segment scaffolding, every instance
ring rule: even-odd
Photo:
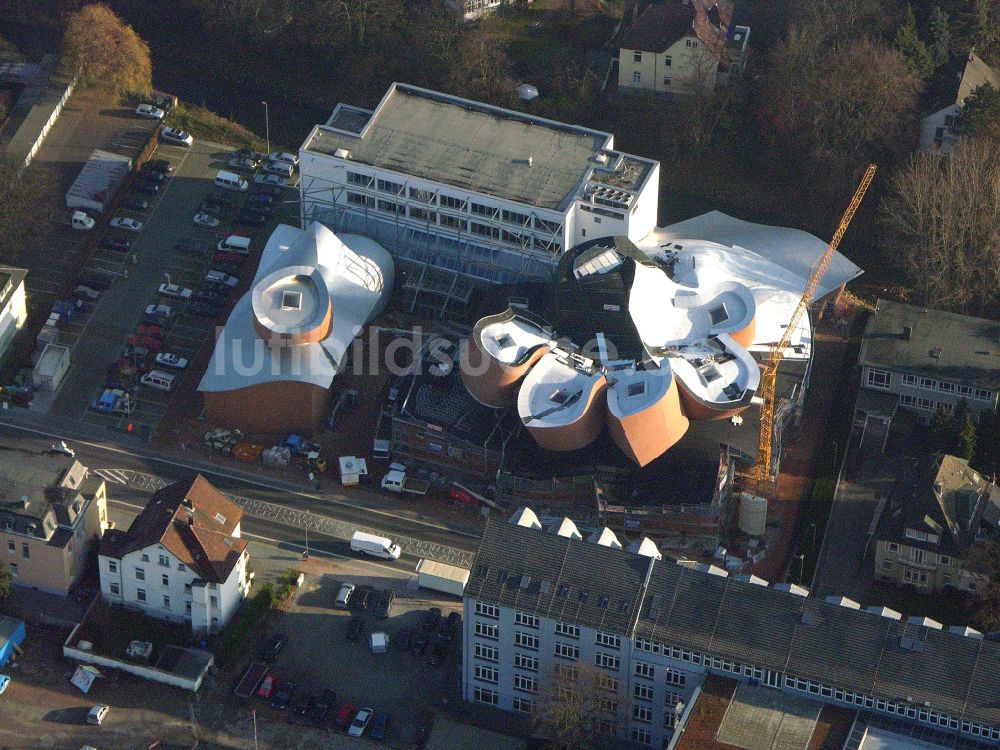
[[[560,225],[530,209],[505,211],[495,207],[490,215],[473,211],[468,199],[444,206],[440,191],[414,187],[404,178],[385,179],[349,172],[343,182],[313,176],[300,182],[303,225],[314,219],[339,232],[361,234],[380,243],[393,254],[402,279],[402,302],[412,312],[440,318],[465,307],[477,286],[515,283],[521,281],[546,281],[552,278],[564,247],[565,229]],[[394,192],[378,189],[379,183],[396,187]],[[451,220],[453,227],[438,222],[442,216]],[[519,226],[509,220],[514,215],[520,216]],[[470,231],[473,224],[481,231]]]

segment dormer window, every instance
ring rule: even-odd
[[[301,309],[302,303],[302,293],[298,291],[289,291],[287,290],[282,292],[281,303],[281,308],[284,310],[297,310]]]

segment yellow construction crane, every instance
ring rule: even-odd
[[[771,468],[773,431],[776,405],[775,392],[777,369],[795,332],[832,260],[833,256],[874,177],[877,167],[872,163],[868,168],[843,216],[831,241],[823,254],[812,267],[805,290],[780,340],[771,347],[767,360],[762,369],[758,394],[762,400],[761,409],[759,447],[757,462],[751,478],[750,491],[759,497],[768,498],[773,496],[770,476]]]

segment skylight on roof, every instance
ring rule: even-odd
[[[633,383],[629,383],[627,389],[627,397],[633,397],[643,395],[645,392],[645,382],[643,381]]]
[[[562,389],[557,389],[549,396],[549,400],[557,404],[562,405],[566,403],[570,399],[571,395],[570,393]]]
[[[225,524],[226,520],[226,517],[219,513],[216,513],[214,517],[216,521],[220,524]]]
[[[557,592],[558,597],[567,597],[570,589],[570,585],[564,583],[559,585]]]
[[[701,368],[700,372],[704,378],[706,383],[710,383],[720,378],[721,374],[718,369],[714,364],[710,364]]]
[[[299,291],[294,291],[286,290],[282,292],[281,303],[281,308],[284,310],[297,310],[301,309],[302,303],[302,293]]]
[[[501,349],[509,347],[514,345],[514,340],[508,333],[504,332],[494,338],[497,344]]]
[[[577,265],[574,269],[574,275],[577,279],[581,279],[591,275],[608,273],[622,264],[622,258],[614,248],[607,248],[604,252],[590,259],[581,265]]]
[[[712,325],[718,325],[729,320],[729,315],[724,303],[713,308],[709,311],[709,315]]]

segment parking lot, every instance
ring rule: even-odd
[[[356,575],[362,566],[348,562],[349,568],[337,565],[330,573],[308,577],[290,611],[284,614],[271,632],[282,632],[289,640],[274,662],[273,671],[279,683],[284,679],[294,680],[297,696],[307,692],[317,696],[325,687],[336,692],[336,706],[320,727],[315,721],[297,719],[289,708],[278,712],[260,698],[252,700],[258,711],[258,721],[267,723],[272,729],[278,724],[285,724],[288,738],[295,736],[303,725],[336,733],[333,722],[337,709],[345,703],[391,715],[384,742],[392,747],[410,746],[430,724],[431,715],[445,703],[460,700],[461,625],[457,627],[442,664],[433,664],[430,656],[439,636],[421,627],[429,606],[440,607],[444,618],[451,611],[461,612],[460,602],[435,600],[429,591],[410,589],[402,579],[379,575],[373,566],[365,566],[365,575]],[[359,615],[334,606],[340,585],[346,579],[359,586],[368,585],[379,591],[388,587],[394,589],[395,597],[388,619],[376,619],[372,610]],[[415,655],[411,648],[400,649],[400,631],[407,628],[415,639],[423,636],[428,642],[423,654]],[[372,654],[369,645],[369,634],[380,630],[388,634],[390,643],[386,654]],[[358,641],[347,638],[353,616],[364,617],[365,628]],[[275,729],[277,742],[281,743],[281,731]]]
[[[185,378],[198,379],[214,337],[209,335],[249,284],[266,237],[277,221],[296,221],[298,210],[295,191],[283,188],[274,201],[275,213],[258,227],[237,225],[235,217],[249,194],[215,188],[212,180],[220,169],[226,169],[232,154],[222,145],[196,141],[191,148],[161,144],[152,158],[166,160],[172,168],[155,194],[138,195],[149,203],[147,210],[123,210],[115,213],[142,223],[141,232],[107,229],[96,251],[79,272],[80,280],[97,279],[107,288],[93,304],[94,310],[63,328],[61,338],[73,346],[72,365],[58,394],[47,404],[39,403],[54,416],[116,430],[131,429],[141,435],[151,433],[165,415]],[[225,270],[241,280],[235,288],[206,290],[205,273],[212,268],[217,241],[235,231],[252,237],[250,254]],[[144,372],[155,367],[175,376],[173,393],[136,384]],[[221,200],[215,208],[216,227],[200,226],[192,221],[210,195]],[[130,394],[129,400],[95,409],[95,404],[110,387]],[[188,362],[183,370],[157,364],[156,352],[170,353]],[[160,284],[170,284],[186,290],[184,299],[160,295]],[[148,318],[144,313],[148,305],[169,305],[171,315]],[[127,240],[131,247],[114,249],[106,247],[106,239]],[[138,327],[143,324],[156,326],[151,337]],[[243,175],[252,183],[253,173]]]

